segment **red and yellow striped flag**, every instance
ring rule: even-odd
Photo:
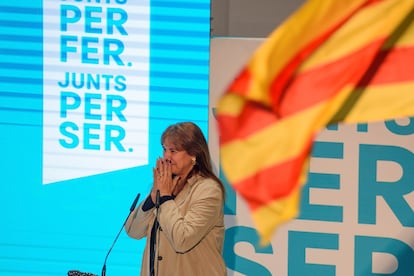
[[[259,48],[219,101],[217,115],[220,138],[221,164],[228,181],[247,203],[252,213],[253,221],[263,244],[268,243],[279,225],[297,216],[299,207],[300,191],[306,180],[309,157],[315,135],[328,124],[340,122],[366,122],[414,115],[414,0],[311,0],[306,3],[272,34]]]

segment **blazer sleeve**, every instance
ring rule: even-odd
[[[223,203],[222,192],[218,183],[212,179],[203,179],[192,187],[190,194],[190,201],[186,212],[182,215],[175,201],[171,200],[164,202],[160,207],[160,213],[159,215],[161,228],[172,246],[176,252],[184,253],[190,250],[200,242],[218,222],[222,214]]]
[[[154,207],[146,211],[143,211],[143,205],[145,204],[146,200],[145,200],[132,212],[128,218],[124,228],[127,234],[131,237],[137,239],[141,239],[147,235],[148,229],[153,222],[155,218]]]

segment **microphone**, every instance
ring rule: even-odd
[[[115,238],[111,246],[106,255],[102,269],[102,271],[101,275],[104,276],[106,275],[106,263],[109,255],[123,229],[129,217],[134,210],[136,206],[140,196],[140,193],[138,193],[130,208],[130,211],[123,224],[121,228]]]
[[[156,194],[156,198],[155,207],[158,209],[160,205],[160,191],[161,190],[157,189]]]
[[[130,208],[130,213],[133,212],[136,206],[140,196],[140,193],[138,193]]]

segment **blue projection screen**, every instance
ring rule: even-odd
[[[181,121],[192,121],[198,124],[207,136],[210,26],[210,0],[130,0],[20,0],[0,2],[0,120],[1,168],[0,203],[1,217],[0,240],[0,274],[9,276],[38,275],[67,275],[68,270],[77,270],[100,275],[105,257],[124,221],[137,194],[141,194],[140,202],[146,196],[152,185],[151,175],[154,162],[161,152],[159,136],[167,125]],[[144,241],[131,240],[123,230],[107,261],[107,274],[115,276],[139,275]]]

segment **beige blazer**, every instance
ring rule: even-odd
[[[222,255],[224,236],[224,224],[223,211],[224,201],[219,184],[214,179],[207,179],[197,175],[189,179],[187,183],[175,199],[164,202],[159,209],[159,220],[161,228],[159,232],[159,250],[156,254],[155,269],[159,269],[158,274],[156,270],[154,275],[165,276],[221,276],[226,275],[226,267]],[[125,226],[126,231],[129,236],[138,239],[147,237],[146,245],[141,266],[141,276],[150,276],[149,268],[150,236],[157,210],[153,208],[145,212],[141,210],[144,200],[130,216]],[[160,256],[159,260],[157,264],[157,256]]]

